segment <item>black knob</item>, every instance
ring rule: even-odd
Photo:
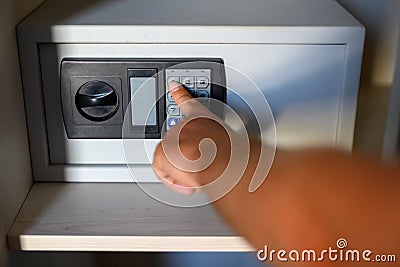
[[[98,122],[107,120],[113,116],[118,109],[118,96],[113,88],[108,84],[102,81],[89,81],[80,87],[75,96],[75,104],[77,108],[81,115],[88,119],[92,121],[98,121]]]

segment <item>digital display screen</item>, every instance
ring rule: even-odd
[[[157,98],[156,77],[130,77],[131,103],[131,110],[132,126],[157,126],[157,108],[156,104]]]

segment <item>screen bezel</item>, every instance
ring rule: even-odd
[[[140,78],[155,78],[155,85],[156,111],[156,125],[133,125],[132,120],[132,107],[130,103],[126,116],[129,116],[130,128],[129,132],[134,136],[143,136],[143,138],[152,139],[161,138],[161,124],[160,122],[162,119],[160,115],[160,110],[162,110],[162,92],[160,92],[160,79],[163,79],[160,77],[159,68],[131,68],[127,70],[128,93],[129,99],[129,104],[132,98],[132,91],[130,79],[135,77]]]

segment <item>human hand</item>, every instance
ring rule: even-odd
[[[324,149],[288,151],[278,150],[268,178],[256,192],[249,192],[248,185],[252,179],[259,159],[259,147],[250,142],[251,146],[249,160],[244,174],[231,175],[227,178],[241,179],[231,191],[213,204],[217,211],[232,228],[245,238],[258,250],[267,245],[271,248],[302,251],[311,248],[319,252],[329,247],[335,248],[335,242],[340,238],[345,238],[351,244],[351,248],[368,249],[378,253],[394,253],[399,246],[399,234],[398,227],[400,220],[398,209],[400,186],[398,179],[400,171],[399,167],[388,168],[370,159],[356,154],[352,155],[330,149]],[[197,101],[179,84],[174,83],[170,85],[170,91],[176,102],[186,116],[178,125],[169,130],[156,150],[153,165],[157,174],[164,183],[171,188],[182,193],[191,194],[201,186],[211,183],[223,173],[229,163],[233,161],[236,166],[238,160],[230,156],[238,144],[232,141],[224,124]],[[212,163],[206,169],[194,171],[203,165],[201,161],[193,161],[191,170],[174,165],[181,159],[197,160],[213,147],[202,148],[201,141],[210,138],[217,148]],[[326,256],[323,262],[311,261],[290,261],[291,266],[313,266],[323,264],[327,266],[340,266],[344,262],[330,261]],[[368,262],[372,266],[387,266],[394,263]],[[165,149],[175,142],[181,151]],[[275,261],[278,266],[286,266],[287,262]],[[350,262],[358,266],[364,266],[365,262]]]
[[[181,84],[172,81],[169,86],[169,90],[173,98],[185,116],[180,123],[169,130],[155,150],[153,167],[157,175],[164,184],[174,190],[187,195],[191,195],[201,187],[212,182],[220,176],[226,168],[230,159],[231,149],[231,143],[227,129],[229,129],[218,117],[213,114],[203,105],[189,94]]]

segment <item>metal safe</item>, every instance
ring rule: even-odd
[[[145,151],[139,147],[133,163],[140,174],[139,181],[156,181],[147,154],[152,151],[165,131],[177,123],[182,115],[166,91],[169,80],[178,80],[196,97],[211,98],[224,102],[239,114],[248,128],[267,132],[275,130],[254,126],[250,106],[256,106],[260,96],[268,101],[275,119],[277,146],[284,148],[327,146],[351,150],[352,144],[365,31],[364,27],[334,0],[216,0],[174,0],[170,1],[148,0],[94,1],[90,0],[70,1],[47,0],[18,26],[17,32],[34,181],[109,182],[128,182],[132,180],[126,166],[123,149],[122,130],[124,118],[129,120],[130,141],[133,148],[146,138],[149,151]],[[128,105],[140,87],[144,93],[134,104]],[[252,86],[259,89],[259,95],[250,90]]]

